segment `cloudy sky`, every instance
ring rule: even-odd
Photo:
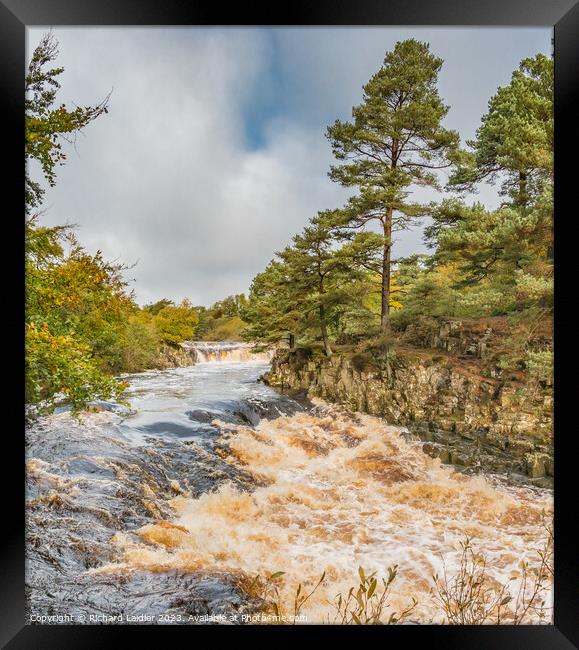
[[[336,118],[349,119],[352,106],[361,102],[361,87],[380,66],[385,53],[400,39],[413,37],[430,42],[432,51],[445,60],[438,88],[450,108],[445,125],[458,130],[463,139],[472,138],[489,99],[499,85],[505,85],[522,58],[541,52],[551,54],[551,30],[546,28],[181,28],[55,28],[54,32],[60,45],[58,64],[64,66],[57,102],[94,105],[112,91],[108,112],[88,127],[68,152],[68,163],[58,169],[57,185],[46,192],[42,221],[47,224],[78,223],[78,238],[91,251],[102,250],[107,257],[136,265],[128,274],[140,304],[166,297],[176,300],[189,297],[194,304],[207,304],[231,294],[247,290],[252,278],[318,210],[342,206],[348,193],[326,177],[333,156],[324,131]],[[423,250],[420,229],[396,235],[395,257]],[[46,29],[28,28],[28,57]],[[492,188],[482,188],[477,198],[494,207],[498,200]]]

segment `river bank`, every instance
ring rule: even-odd
[[[413,435],[422,440],[425,453],[458,466],[507,474],[514,480],[522,480],[544,487],[553,487],[553,455],[552,388],[543,386],[523,375],[503,372],[493,361],[486,363],[490,336],[488,329],[464,336],[459,324],[453,327],[443,324],[437,333],[409,343],[403,340],[386,359],[353,352],[336,353],[330,359],[309,349],[281,350],[273,357],[271,370],[264,375],[265,384],[284,390],[300,391],[342,405],[353,412],[358,411],[385,418],[388,423],[407,427]]]

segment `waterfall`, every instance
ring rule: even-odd
[[[196,363],[242,362],[261,361],[269,362],[273,355],[273,350],[263,351],[254,351],[254,346],[249,343],[229,341],[212,342],[210,341],[187,341],[182,343],[182,347],[189,351],[192,355]]]

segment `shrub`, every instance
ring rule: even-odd
[[[521,578],[519,587],[515,596],[511,594],[507,585],[498,585],[487,575],[487,562],[484,554],[475,552],[468,537],[461,543],[462,551],[458,570],[454,576],[448,576],[445,565],[443,576],[433,575],[434,589],[433,599],[442,610],[449,624],[460,625],[504,624],[509,623],[517,625],[530,622],[528,617],[533,613],[542,621],[547,615],[545,599],[553,573],[552,565],[553,537],[552,529],[546,525],[547,536],[543,546],[537,550],[538,562],[533,568],[526,562],[521,562]]]
[[[543,350],[539,351],[527,351],[525,358],[525,365],[528,370],[531,377],[537,381],[547,385],[551,385],[553,381],[553,353],[549,350]]]
[[[358,352],[353,354],[351,358],[351,365],[359,372],[365,372],[377,369],[376,368],[376,361],[372,355],[368,352]]]
[[[383,624],[390,625],[403,623],[415,607],[418,602],[413,598],[409,606],[400,613],[393,612],[386,614],[387,600],[392,584],[396,578],[398,566],[388,567],[388,577],[381,579],[382,586],[378,589],[378,580],[375,572],[367,575],[362,567],[358,568],[359,580],[358,588],[351,587],[346,597],[339,593],[334,600],[335,615],[331,623],[364,625],[371,624]]]
[[[290,364],[290,367],[295,370],[298,370],[304,366],[314,355],[314,351],[312,347],[299,347],[289,351],[288,359]]]
[[[92,355],[89,347],[75,339],[73,335],[53,335],[46,323],[38,326],[34,323],[28,323],[26,334],[26,402],[36,404],[42,403],[41,413],[52,411],[58,398],[61,397],[70,403],[75,413],[93,399],[120,399],[127,384],[116,380],[101,371]]]
[[[162,308],[155,317],[155,325],[163,342],[171,345],[175,345],[183,341],[192,339],[199,319],[196,311],[187,300],[183,300],[178,306],[168,305]]]
[[[337,594],[331,604],[334,613],[327,616],[327,623],[346,625],[400,624],[406,620],[417,604],[414,597],[408,607],[401,612],[387,612],[389,591],[397,575],[398,566],[388,567],[387,578],[382,578],[380,588],[376,572],[367,575],[362,567],[358,568],[359,584],[350,588],[347,595]],[[241,588],[249,595],[259,601],[262,612],[274,616],[276,621],[287,621],[295,623],[299,618],[304,606],[325,581],[325,571],[310,590],[299,583],[290,604],[286,605],[283,601],[281,594],[282,585],[280,578],[286,574],[282,570],[265,577],[257,575],[248,586],[241,584]]]
[[[261,611],[266,614],[275,616],[275,622],[290,622],[294,624],[299,618],[303,607],[306,603],[322,584],[325,578],[325,571],[321,576],[315,586],[308,592],[303,587],[301,583],[297,586],[293,600],[291,613],[287,613],[281,598],[279,578],[286,573],[282,571],[278,571],[265,578],[258,574],[247,588],[241,585],[248,595],[258,599],[261,603]]]
[[[245,328],[246,324],[239,316],[226,316],[216,320],[213,324],[213,329],[211,329],[206,333],[205,338],[208,340],[222,341],[227,340],[241,340],[241,331]]]

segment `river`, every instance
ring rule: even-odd
[[[469,476],[422,453],[420,442],[409,439],[402,430],[367,415],[349,415],[334,406],[280,394],[257,380],[268,367],[267,357],[232,344],[199,346],[198,363],[189,367],[145,372],[126,377],[131,410],[102,402],[100,412],[82,414],[80,421],[64,411],[38,419],[27,431],[27,606],[31,622],[142,623],[243,622],[258,611],[260,594],[248,586],[255,576],[284,572],[276,581],[279,604],[290,606],[300,583],[303,593],[313,588],[324,571],[325,579],[302,609],[304,623],[332,622],[335,597],[358,585],[358,567],[386,576],[388,566],[398,565],[398,574],[391,587],[387,610],[400,612],[414,597],[417,602],[407,621],[416,623],[443,622],[443,614],[432,596],[432,574],[454,574],[460,567],[462,541],[468,536],[475,551],[485,552],[487,578],[496,585],[507,584],[514,597],[523,576],[521,561],[535,562],[552,515],[552,491],[509,485],[497,476]],[[535,611],[528,611],[526,622],[542,622]],[[553,593],[547,589],[544,599],[547,617]]]

